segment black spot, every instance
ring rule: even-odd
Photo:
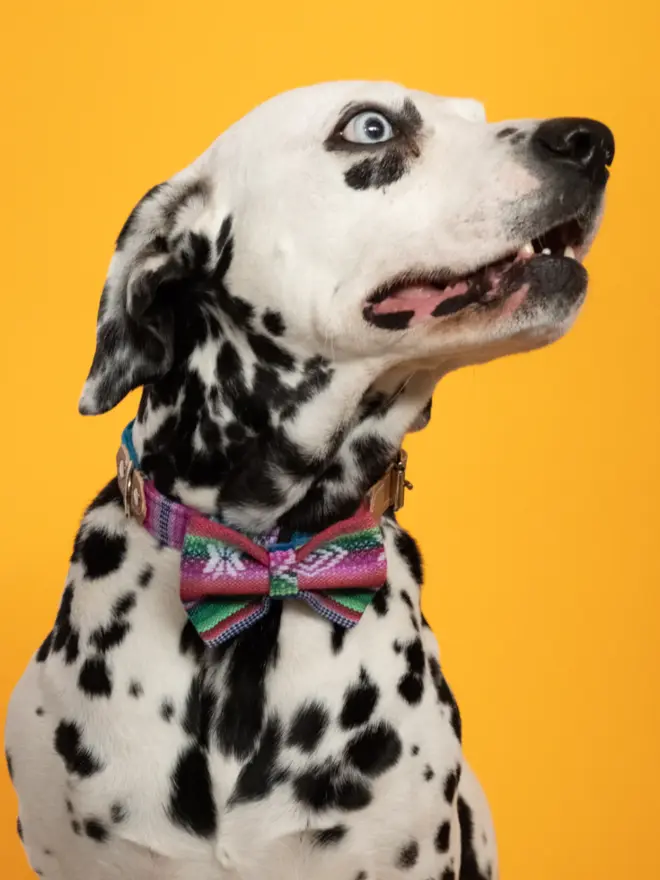
[[[418,755],[420,751],[420,747],[417,745],[413,745],[411,748],[411,753],[414,757]]]
[[[456,876],[455,871],[451,868],[445,868],[441,876],[440,880],[456,880]],[[469,880],[466,874],[465,880]]]
[[[129,685],[129,695],[135,698],[141,697],[144,693],[142,685],[136,681],[131,681]]]
[[[397,859],[397,865],[399,868],[407,870],[413,868],[417,863],[419,856],[419,844],[415,841],[411,841],[400,850]]]
[[[472,811],[466,802],[459,796],[457,803],[458,807],[458,815],[460,828],[461,844],[461,862],[460,877],[466,880],[486,880],[479,867],[474,845],[474,825]]]
[[[444,853],[448,852],[450,843],[450,833],[451,829],[449,821],[445,821],[439,826],[434,839],[434,844],[435,848],[438,853]]]
[[[403,650],[403,646],[401,642],[397,639],[393,643],[392,647],[395,654],[401,654]]]
[[[345,837],[348,829],[343,825],[340,824],[329,828],[314,832],[313,835],[313,844],[323,847],[329,847],[338,845]]]
[[[88,506],[86,512],[89,512],[105,506],[111,505],[119,507],[123,507],[123,501],[116,476],[97,494],[97,495]]]
[[[84,823],[85,834],[91,839],[97,842],[102,843],[108,839],[109,835],[107,828],[97,819],[87,819]]]
[[[20,817],[19,818],[18,816],[16,825],[18,837],[22,841],[24,840],[24,836],[22,824]]]
[[[149,585],[153,577],[154,571],[153,566],[147,565],[141,572],[139,576],[138,581],[140,587],[145,588]]]
[[[391,588],[388,581],[376,592],[371,602],[371,606],[378,616],[384,616],[388,613],[389,607],[389,600],[391,593]]]
[[[74,810],[72,802],[67,798],[65,801],[66,808],[68,813],[73,815]]]
[[[415,582],[420,586],[423,581],[423,567],[422,558],[416,542],[412,536],[403,530],[398,530],[395,535],[395,543],[398,551],[404,559]]]
[[[345,180],[348,186],[357,190],[366,190],[371,186],[371,182],[374,175],[375,161],[371,158],[367,158],[352,166],[345,174]]]
[[[111,820],[113,824],[120,824],[126,820],[128,816],[128,811],[126,807],[120,803],[116,802],[111,805],[110,812]]]
[[[458,766],[446,776],[444,784],[444,797],[449,804],[453,804],[460,780],[461,772],[462,767]]]
[[[410,705],[417,705],[421,701],[424,691],[424,679],[423,675],[425,660],[421,639],[417,637],[405,646],[405,657],[408,669],[398,682],[398,691],[402,698]],[[412,601],[406,592],[402,590],[402,598]]]
[[[515,146],[523,142],[526,138],[526,134],[523,132],[519,132],[512,137],[510,143]]]
[[[126,554],[127,544],[125,535],[113,535],[96,528],[90,528],[81,540],[80,553],[86,577],[92,580],[107,576],[118,570],[122,564]]]
[[[107,664],[105,660],[102,656],[95,656],[87,659],[81,668],[78,679],[78,688],[91,698],[102,697],[109,698],[112,692],[112,686],[109,672]]]
[[[79,821],[74,819],[73,821],[72,819],[71,825],[72,829],[76,835],[80,835],[82,831],[81,826]]]
[[[53,632],[51,631],[46,637],[36,654],[36,662],[40,663],[44,663],[48,657],[50,653],[53,639]]]
[[[368,875],[366,871],[361,871],[356,875],[355,880],[367,880]]]
[[[318,701],[301,706],[293,719],[287,741],[289,746],[296,746],[305,752],[310,753],[316,748],[327,728],[330,719],[327,711]]]
[[[36,710],[36,715],[40,717],[43,717],[45,713],[43,707],[38,707]]]
[[[193,736],[198,744],[207,749],[209,742],[209,732],[215,700],[213,692],[205,686],[202,675],[193,677],[186,701],[182,725],[184,730],[188,735]]]
[[[332,626],[331,635],[331,643],[333,654],[337,654],[342,650],[347,632],[347,629],[338,624],[334,623]]]
[[[184,655],[191,653],[195,659],[199,661],[203,657],[205,650],[205,645],[191,621],[187,620],[182,630],[180,640],[180,653]]]
[[[175,708],[171,700],[167,699],[162,702],[160,709],[160,714],[163,719],[167,722],[171,721],[173,717],[175,712]]]
[[[517,134],[518,129],[514,127],[505,127],[498,132],[496,136],[499,139],[503,139],[511,136]]]
[[[348,743],[345,750],[346,760],[365,775],[375,777],[392,768],[399,760],[402,750],[401,740],[395,730],[387,722],[382,721],[369,727],[354,736]]]
[[[10,754],[7,749],[5,752],[6,763],[9,776],[12,781],[14,780],[13,762]]]
[[[69,665],[73,664],[78,659],[79,653],[79,633],[76,631],[72,631],[66,643],[65,652],[65,663]]]
[[[244,765],[238,778],[234,792],[230,800],[230,805],[244,801],[260,800],[267,796],[275,786],[287,779],[287,772],[282,768],[278,768],[277,763],[281,741],[281,730],[279,720],[272,717],[267,724],[256,751],[250,760]]]
[[[422,675],[424,671],[425,659],[422,642],[420,638],[418,637],[406,645],[405,652],[406,659],[410,671],[418,675]]]
[[[367,723],[371,717],[379,698],[379,689],[363,667],[358,682],[346,690],[340,720],[341,726],[345,729],[350,729]]]
[[[462,723],[459,709],[452,692],[449,687],[441,671],[440,665],[437,658],[430,656],[428,659],[429,668],[439,702],[448,706],[451,712],[451,724],[457,738],[460,742],[462,738]]]
[[[408,671],[399,681],[397,688],[400,695],[409,705],[416,705],[420,703],[422,699],[424,690],[424,683],[422,677]]]
[[[276,366],[286,370],[292,370],[295,364],[295,361],[291,354],[281,347],[268,337],[260,334],[250,333],[247,337],[248,342],[258,360],[271,366]]]
[[[116,620],[107,626],[102,626],[95,629],[90,635],[89,640],[89,644],[101,653],[105,653],[121,644],[130,630],[130,626],[126,621]]]
[[[384,155],[378,165],[374,181],[374,185],[381,187],[389,186],[402,178],[407,169],[407,165],[405,155],[400,151],[396,149],[389,149]]]
[[[281,313],[271,310],[267,310],[264,314],[262,319],[265,329],[274,336],[280,336],[284,334],[285,330],[285,325]]]
[[[113,618],[123,618],[134,608],[137,602],[137,597],[135,593],[131,591],[126,593],[117,600],[114,605],[112,611]]]
[[[103,766],[90,749],[82,744],[82,731],[74,722],[61,721],[56,730],[54,738],[54,748],[63,760],[66,768],[69,773],[77,775],[82,778],[89,777],[102,770]]]
[[[79,638],[77,630],[72,624],[73,585],[69,583],[65,588],[56,618],[53,632],[54,636],[52,647],[53,653],[58,653],[66,648],[65,657],[67,663],[72,663],[77,659]]]
[[[215,834],[217,824],[215,803],[213,798],[211,780],[206,754],[196,746],[191,746],[181,753],[171,778],[171,790],[169,810],[170,819],[176,825],[199,837],[210,838]]]
[[[333,762],[327,762],[323,765],[313,766],[296,778],[294,782],[294,793],[301,804],[317,812],[332,809],[347,811],[359,810],[368,806],[372,799],[371,791],[365,782],[348,776],[342,771],[339,765]]]
[[[406,130],[409,135],[417,134],[421,129],[423,124],[423,120],[418,108],[410,97],[405,97],[403,104],[403,108],[400,115],[399,124],[402,129]]]
[[[435,773],[431,766],[427,764],[424,769],[423,773],[423,777],[425,781],[431,781],[435,777]]]
[[[224,754],[244,759],[250,755],[263,726],[265,703],[265,681],[267,670],[276,663],[278,652],[277,642],[283,603],[276,603],[267,615],[234,640],[227,664],[225,683],[226,696],[219,714],[217,725],[217,738],[220,749]]]
[[[387,150],[381,155],[377,157],[368,157],[355,164],[345,172],[344,179],[348,186],[358,191],[370,188],[383,188],[396,182],[404,175],[407,169],[406,154],[401,150],[393,147]]]

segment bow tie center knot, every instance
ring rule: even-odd
[[[269,559],[270,595],[279,598],[295,596],[299,593],[298,585],[296,551],[292,548],[269,550]]]

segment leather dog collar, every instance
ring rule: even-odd
[[[133,421],[125,429],[122,435],[122,443],[118,451],[116,460],[118,481],[124,504],[126,515],[132,517],[140,524],[144,523],[147,513],[147,493],[144,488],[148,481],[144,474],[139,470],[137,454],[133,445],[132,436]],[[406,478],[406,471],[408,456],[404,449],[400,449],[395,460],[390,464],[381,479],[372,486],[366,497],[366,503],[373,518],[379,520],[388,508],[398,512],[404,505],[406,490],[410,490],[414,487]],[[150,494],[156,493],[155,486]],[[176,505],[183,509],[185,505]]]

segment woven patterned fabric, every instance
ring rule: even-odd
[[[318,613],[335,624],[348,628],[357,623],[386,578],[386,559],[382,531],[365,504],[355,516],[342,521],[315,535],[294,534],[288,543],[278,543],[278,530],[262,535],[245,535],[184,505],[171,501],[161,494],[150,481],[144,480],[146,507],[145,527],[162,545],[181,551],[180,596],[191,621],[206,644],[212,646],[227,641],[265,616],[274,601],[296,599],[304,601]],[[132,422],[122,434],[122,442],[136,468],[139,461],[132,442]]]
[[[355,626],[375,593],[385,583],[386,565],[382,531],[365,508],[353,517],[335,525],[297,546],[296,542],[259,545],[243,534],[199,515],[190,517],[183,542],[181,568],[181,598],[192,622],[202,638],[209,645],[219,644],[247,628],[267,613],[273,600],[302,599],[324,617],[344,627]]]

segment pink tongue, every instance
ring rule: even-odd
[[[439,304],[450,298],[463,295],[467,292],[469,286],[467,281],[461,281],[440,291],[433,287],[415,286],[404,289],[373,306],[373,313],[382,315],[408,311],[416,313],[411,323],[428,318]]]

